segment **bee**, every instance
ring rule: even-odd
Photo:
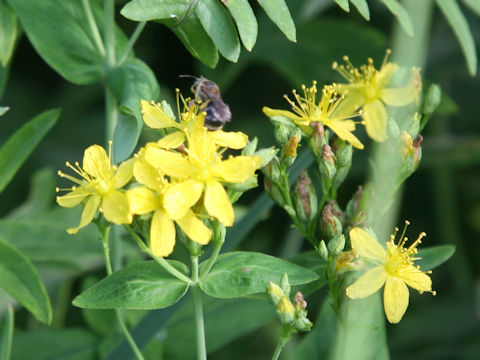
[[[223,125],[231,120],[232,115],[229,107],[222,99],[218,85],[212,81],[205,78],[202,75],[200,78],[196,78],[190,90],[195,94],[195,99],[201,101],[203,109],[206,113],[204,124],[209,130],[217,130],[222,129]]]

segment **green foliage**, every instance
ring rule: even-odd
[[[93,309],[110,309],[121,308],[138,310],[153,309],[161,309],[172,305],[176,302],[184,295],[188,288],[188,284],[175,278],[171,275],[158,264],[152,261],[144,261],[130,265],[119,271],[109,276],[87,290],[73,300],[73,304],[79,307]],[[185,265],[181,263],[173,261],[169,261],[174,267],[186,274],[188,271]]]
[[[0,0],[0,64],[2,67],[6,67],[10,60],[13,54],[14,47],[18,34],[18,29],[17,18],[15,14],[5,0]]]
[[[14,311],[11,305],[7,308],[6,314],[4,320],[4,325],[1,339],[0,340],[0,360],[10,360],[12,342],[14,329]]]
[[[15,133],[0,149],[0,192],[3,190],[30,154],[56,122],[61,113],[59,109],[47,111],[37,116],[31,120]]]
[[[295,24],[294,24],[287,6],[284,0],[258,0],[259,3],[265,11],[271,20],[276,24],[289,40],[295,42],[296,40],[296,35]]]
[[[427,247],[419,249],[418,256],[421,259],[416,262],[420,267],[421,271],[431,270],[439,266],[451,258],[455,252],[455,245],[440,245],[438,246]]]
[[[40,321],[47,324],[51,322],[52,318],[52,311],[49,298],[41,280],[37,272],[30,261],[21,253],[11,245],[0,238],[0,286],[20,303],[24,306]]]
[[[210,296],[220,298],[234,298],[264,292],[267,284],[271,281],[278,281],[284,273],[287,273],[291,284],[294,285],[301,285],[316,280],[318,277],[313,271],[299,266],[284,260],[263,254],[250,252],[230,252],[219,257],[205,280],[201,281],[200,286],[205,293]],[[202,267],[203,263],[200,267],[200,272],[202,272]]]
[[[241,40],[245,48],[249,51],[251,51],[256,42],[258,30],[258,26],[256,18],[254,13],[247,0],[230,0],[224,3],[230,12],[236,24],[239,34]]]

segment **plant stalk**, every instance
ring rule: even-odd
[[[6,313],[5,322],[2,340],[0,344],[0,360],[10,360],[11,354],[11,346],[13,338],[14,326],[14,310],[12,305],[8,305]]]
[[[138,23],[126,46],[118,61],[118,65],[121,65],[126,59],[129,53],[133,48],[140,35],[144,28],[146,24],[146,20],[142,22]]]
[[[82,4],[84,8],[88,23],[91,30],[94,41],[101,55],[105,57],[106,53],[104,45],[100,34],[96,23],[90,6],[89,0],[82,0]]]
[[[202,297],[201,290],[198,283],[198,256],[192,256],[192,279],[193,283],[192,288],[192,295],[194,307],[195,325],[196,333],[197,355],[197,360],[207,360],[205,338],[204,323],[202,302],[201,295]]]

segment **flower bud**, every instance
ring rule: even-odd
[[[283,162],[288,166],[292,165],[295,160],[297,156],[297,149],[301,138],[299,136],[293,135],[289,138],[283,149]]]
[[[320,256],[322,260],[327,261],[328,259],[328,250],[324,240],[321,240],[319,244],[315,249]]]
[[[423,139],[422,135],[419,134],[413,143],[414,150],[413,161],[414,169],[415,171],[418,167],[419,165],[420,160],[421,162],[422,152],[421,144],[423,140]]]
[[[293,122],[286,118],[282,116],[275,116],[270,118],[271,121],[274,126],[274,136],[276,141],[279,145],[284,146],[288,141],[290,137],[294,134],[301,133],[301,131]]]
[[[295,328],[299,331],[310,331],[313,325],[309,319],[305,317],[302,317],[298,319],[297,320],[295,323]]]
[[[289,297],[291,289],[288,278],[288,274],[286,273],[285,272],[282,276],[280,283],[280,286],[285,296]]]
[[[299,175],[292,194],[293,201],[297,216],[304,222],[308,222],[312,220],[316,217],[318,210],[318,203],[316,194],[315,189],[309,176],[307,170],[302,170]]]
[[[273,282],[269,282],[266,289],[267,293],[270,297],[272,301],[272,303],[276,306],[278,305],[281,299],[285,297],[285,295],[281,287],[274,283]]]
[[[329,201],[324,207],[320,219],[320,229],[323,235],[324,234],[326,238],[331,239],[336,235],[342,233],[343,229],[343,225],[341,219],[344,215],[339,211],[338,206],[335,201]]]
[[[307,306],[307,302],[305,301],[302,293],[301,292],[297,292],[294,297],[294,305],[299,311],[302,310],[306,310]]]
[[[265,177],[264,180],[264,184],[265,190],[267,193],[278,205],[283,206],[285,205],[285,200],[282,192],[279,187],[279,186],[274,183],[267,177]]]
[[[334,188],[338,188],[342,184],[349,172],[352,164],[352,154],[353,152],[352,145],[346,142],[339,138],[336,138],[333,143],[332,148],[336,161],[336,171],[335,178],[333,184],[332,184]]]
[[[242,155],[250,156],[254,154],[257,148],[258,143],[258,139],[259,138],[255,137],[253,139],[248,142],[246,146],[242,149]]]
[[[261,168],[267,165],[274,158],[278,151],[279,150],[274,147],[271,147],[267,148],[263,148],[258,150],[253,153],[253,155],[260,157],[262,160]]]
[[[319,169],[323,183],[326,188],[329,188],[333,179],[334,179],[336,172],[336,163],[334,155],[329,145],[324,145],[322,149],[321,158],[316,160],[318,160]]]
[[[423,112],[428,115],[430,115],[434,112],[441,102],[442,96],[441,87],[437,84],[432,84],[429,88],[426,94],[423,108]]]
[[[282,297],[277,305],[276,310],[277,314],[279,317],[282,324],[287,325],[292,324],[295,320],[295,309],[294,307],[288,298],[284,296],[285,297]]]
[[[262,168],[262,171],[265,175],[267,177],[275,183],[280,183],[282,180],[282,175],[280,167],[280,162],[277,156],[276,156],[272,158],[272,159],[266,166]]]
[[[335,256],[337,256],[344,249],[345,245],[345,239],[344,235],[341,233],[335,236],[329,241],[328,246],[329,253]]]
[[[309,145],[316,159],[320,159],[322,152],[323,146],[328,144],[328,140],[326,136],[324,126],[319,122],[314,122],[309,126],[313,127],[313,133],[309,140]]]

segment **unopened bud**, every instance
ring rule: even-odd
[[[274,158],[278,151],[279,150],[274,147],[271,147],[267,148],[263,148],[255,152],[253,155],[260,157],[262,161],[261,167],[263,167],[270,163],[270,161]]]
[[[285,295],[281,287],[276,284],[272,282],[269,282],[266,289],[267,293],[270,297],[274,305],[277,306],[281,300],[281,299],[285,297]]]
[[[297,292],[294,297],[294,307],[302,310],[306,310],[307,306],[307,302],[305,301],[302,293],[301,292]]]
[[[315,249],[320,256],[322,260],[327,261],[328,259],[328,250],[324,240],[321,240],[319,244]]]
[[[333,142],[332,149],[336,159],[336,163],[338,168],[349,167],[351,166],[353,149],[351,144],[337,137]]]
[[[288,166],[290,166],[295,160],[297,156],[297,149],[301,138],[295,135],[292,135],[289,139],[285,145],[283,149],[283,162]]]
[[[361,227],[365,225],[367,219],[365,205],[366,207],[366,202],[364,192],[364,188],[359,185],[357,190],[350,201],[348,202],[346,210],[346,216],[348,220],[348,224],[353,227],[357,227],[357,226]]]
[[[295,320],[295,309],[293,305],[288,298],[284,296],[285,297],[282,297],[277,305],[276,310],[282,324],[287,325],[292,324]]]
[[[335,176],[336,172],[336,163],[334,155],[329,145],[324,145],[322,149],[322,153],[320,159],[317,159],[319,164],[319,170],[322,178],[322,182],[326,184],[331,184],[331,182]]]
[[[248,142],[246,146],[242,149],[242,155],[250,156],[254,154],[257,148],[258,143],[258,139],[259,138],[255,137],[253,139]]]
[[[328,246],[329,253],[335,256],[339,254],[344,249],[345,245],[345,239],[344,235],[341,233],[335,236],[329,241]]]
[[[423,110],[424,113],[430,115],[434,112],[441,102],[442,97],[442,93],[441,88],[438,84],[432,84],[429,88],[425,97],[425,100]]]
[[[282,276],[280,283],[280,286],[285,296],[289,297],[291,289],[291,287],[289,283],[288,274],[286,273],[285,272]]]
[[[287,143],[290,137],[294,134],[300,133],[301,135],[301,130],[294,123],[288,119],[282,116],[275,116],[270,119],[274,127],[274,134],[276,142],[283,147]]]
[[[265,177],[264,180],[264,185],[266,193],[275,201],[278,205],[283,206],[285,205],[285,200],[283,194],[278,185],[274,183],[267,177]]]
[[[333,201],[331,201],[325,205],[322,211],[322,214],[320,218],[320,228],[322,232],[326,238],[330,239],[338,234],[342,233],[343,229],[341,218],[343,214],[337,210],[338,205]]]
[[[282,174],[280,168],[280,162],[277,156],[276,156],[272,158],[272,159],[266,166],[262,168],[262,171],[265,175],[267,177],[275,183],[278,183],[282,181]]]
[[[299,331],[304,331],[302,332],[310,331],[313,325],[309,319],[305,317],[302,317],[298,319],[297,320],[295,323],[295,328]]]
[[[324,127],[323,126],[320,122],[314,122],[310,125],[313,129],[313,133],[309,140],[309,145],[316,159],[318,159],[321,157],[323,146],[328,144],[328,140],[326,136]]]
[[[316,194],[315,189],[309,176],[307,170],[302,170],[299,175],[297,181],[293,190],[292,196],[296,213],[299,218],[304,222],[308,222],[312,220],[316,217],[318,210],[318,203]]]

